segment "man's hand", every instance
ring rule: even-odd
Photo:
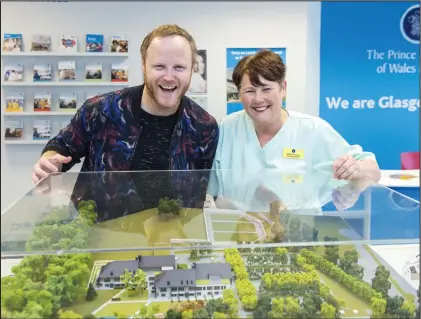
[[[360,171],[360,165],[358,161],[350,155],[346,154],[338,158],[333,164],[334,178],[341,180],[353,180],[357,178],[358,178]]]
[[[68,163],[73,159],[70,156],[66,157],[56,153],[56,154],[49,156],[45,156],[43,155],[33,167],[32,180],[34,184],[38,183],[42,179],[46,177],[51,173],[60,172],[63,164]]]

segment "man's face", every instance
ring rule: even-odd
[[[157,38],[153,39],[147,51],[146,57],[146,61],[143,62],[144,78],[145,85],[152,100],[156,105],[147,105],[147,107],[152,107],[160,109],[172,109],[177,108],[181,99],[188,89],[190,85],[192,70],[192,52],[188,41],[184,38],[180,36],[169,36],[171,37]]]

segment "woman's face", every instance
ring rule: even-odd
[[[199,55],[196,55],[196,58],[194,67],[194,71],[202,75],[204,74],[205,69],[205,65],[203,59],[203,57]]]
[[[277,82],[272,82],[267,80],[260,76],[259,78],[262,85],[258,87],[253,86],[247,73],[245,73],[242,79],[240,91],[240,98],[246,112],[255,123],[264,123],[268,124],[274,121],[278,121],[282,111],[282,101],[286,94],[286,84],[284,80],[281,84]]]

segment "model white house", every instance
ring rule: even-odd
[[[230,265],[225,263],[194,263],[191,269],[179,270],[172,270],[164,271],[155,278],[154,288],[155,298],[163,298],[168,299],[181,297],[206,298],[218,297],[222,294],[223,290],[231,288],[232,280],[232,273]]]
[[[134,260],[112,261],[102,267],[96,281],[96,289],[105,289],[124,288],[120,276],[124,274],[125,269],[134,274],[138,269],[142,269],[145,273],[148,284],[148,291],[151,297],[163,299],[182,298],[209,298],[221,296],[223,290],[231,288],[233,276],[230,265],[226,263],[193,263],[190,269],[177,269],[176,264],[176,259],[174,255],[162,256],[139,256]]]

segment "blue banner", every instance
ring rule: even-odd
[[[400,169],[400,153],[419,151],[419,129],[420,85],[419,72],[420,6],[410,2],[323,2],[321,20],[320,73],[320,117],[328,122],[351,144],[359,144],[365,149],[375,153],[381,169]]]
[[[227,88],[227,115],[232,113],[244,109],[239,99],[238,93],[237,89],[232,80],[232,73],[235,67],[242,58],[246,56],[252,55],[263,49],[261,48],[227,48],[226,54],[227,64],[226,74]],[[286,48],[263,48],[279,54],[285,65],[286,63]],[[286,108],[286,100],[284,98],[283,104]]]

